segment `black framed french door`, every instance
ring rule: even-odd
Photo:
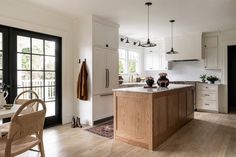
[[[9,42],[8,40],[9,38],[9,32],[7,27],[1,26],[0,27],[0,84],[6,83],[4,84],[10,84],[9,79],[9,44],[8,46]],[[10,99],[10,98],[8,96],[7,101],[8,103]],[[0,90],[2,90],[1,87],[3,86],[0,86]]]
[[[60,124],[62,120],[61,105],[61,42],[61,38],[59,37],[34,32],[8,27],[8,35],[6,39],[8,42],[8,58],[2,60],[6,60],[6,65],[8,65],[6,70],[3,68],[6,72],[4,76],[6,75],[6,79],[3,82],[10,85],[9,94],[9,102],[13,102],[15,97],[20,93],[26,90],[30,89],[36,92],[42,100],[46,103],[47,109],[45,124],[45,126],[50,126]],[[31,97],[31,95],[23,95],[23,97]]]

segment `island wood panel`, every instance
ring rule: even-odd
[[[115,92],[114,96],[115,116],[115,139],[121,140],[128,143],[150,149],[153,149],[157,147],[162,143],[182,126],[188,122],[192,118],[193,112],[193,87],[187,87],[189,88],[177,89],[173,90],[164,92],[156,93],[151,93],[143,94],[131,92]]]
[[[187,116],[189,119],[193,119],[194,105],[194,90],[191,88],[187,90]]]
[[[171,128],[171,127],[175,128],[178,123],[179,118],[177,117],[179,117],[178,102],[178,93],[176,92],[177,93],[173,93],[169,95],[168,96],[168,127]]]
[[[157,96],[152,99],[154,99],[153,104],[153,148],[154,148],[159,145],[168,138],[169,135],[167,134],[168,130],[168,100],[167,96],[164,96],[158,97]]]
[[[128,143],[146,148],[149,148],[151,137],[152,132],[151,131],[151,125],[152,121],[151,114],[151,108],[152,104],[151,100],[151,96],[147,94],[138,94],[140,93],[126,95],[126,94],[121,93],[117,93],[116,98],[116,116],[114,117],[118,117],[120,118],[115,118],[116,123],[115,132],[116,139],[119,139]]]
[[[187,112],[187,92],[185,91],[183,91],[179,93],[179,119],[181,124],[185,123],[186,122]]]

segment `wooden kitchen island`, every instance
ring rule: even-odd
[[[119,140],[130,144],[153,150],[156,148],[179,129],[188,122],[194,118],[194,87],[190,85],[171,85],[167,88],[148,88],[138,87],[115,89],[113,90],[114,110],[114,136],[115,140]]]

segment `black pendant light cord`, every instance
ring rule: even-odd
[[[171,21],[171,47],[173,50],[173,21]]]
[[[176,20],[172,20],[168,21],[171,23],[171,50],[165,53],[168,54],[178,54],[178,53],[176,50],[175,52],[173,46],[174,48],[174,42],[173,29],[173,25],[175,21]]]
[[[148,6],[148,40],[149,38],[149,4]]]
[[[142,44],[142,47],[154,47],[157,45],[155,43],[151,43],[150,38],[149,40],[150,35],[149,31],[150,31],[149,25],[150,26],[149,22],[150,18],[150,14],[149,7],[153,4],[150,2],[151,1],[145,3],[145,4],[148,8],[148,20],[147,18],[148,22],[147,20],[148,24],[147,27],[148,25],[148,37],[147,42]]]

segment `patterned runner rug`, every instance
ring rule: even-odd
[[[85,129],[88,131],[95,134],[105,137],[112,139],[113,139],[113,120],[111,120],[106,122],[105,122],[97,125],[88,129]]]

